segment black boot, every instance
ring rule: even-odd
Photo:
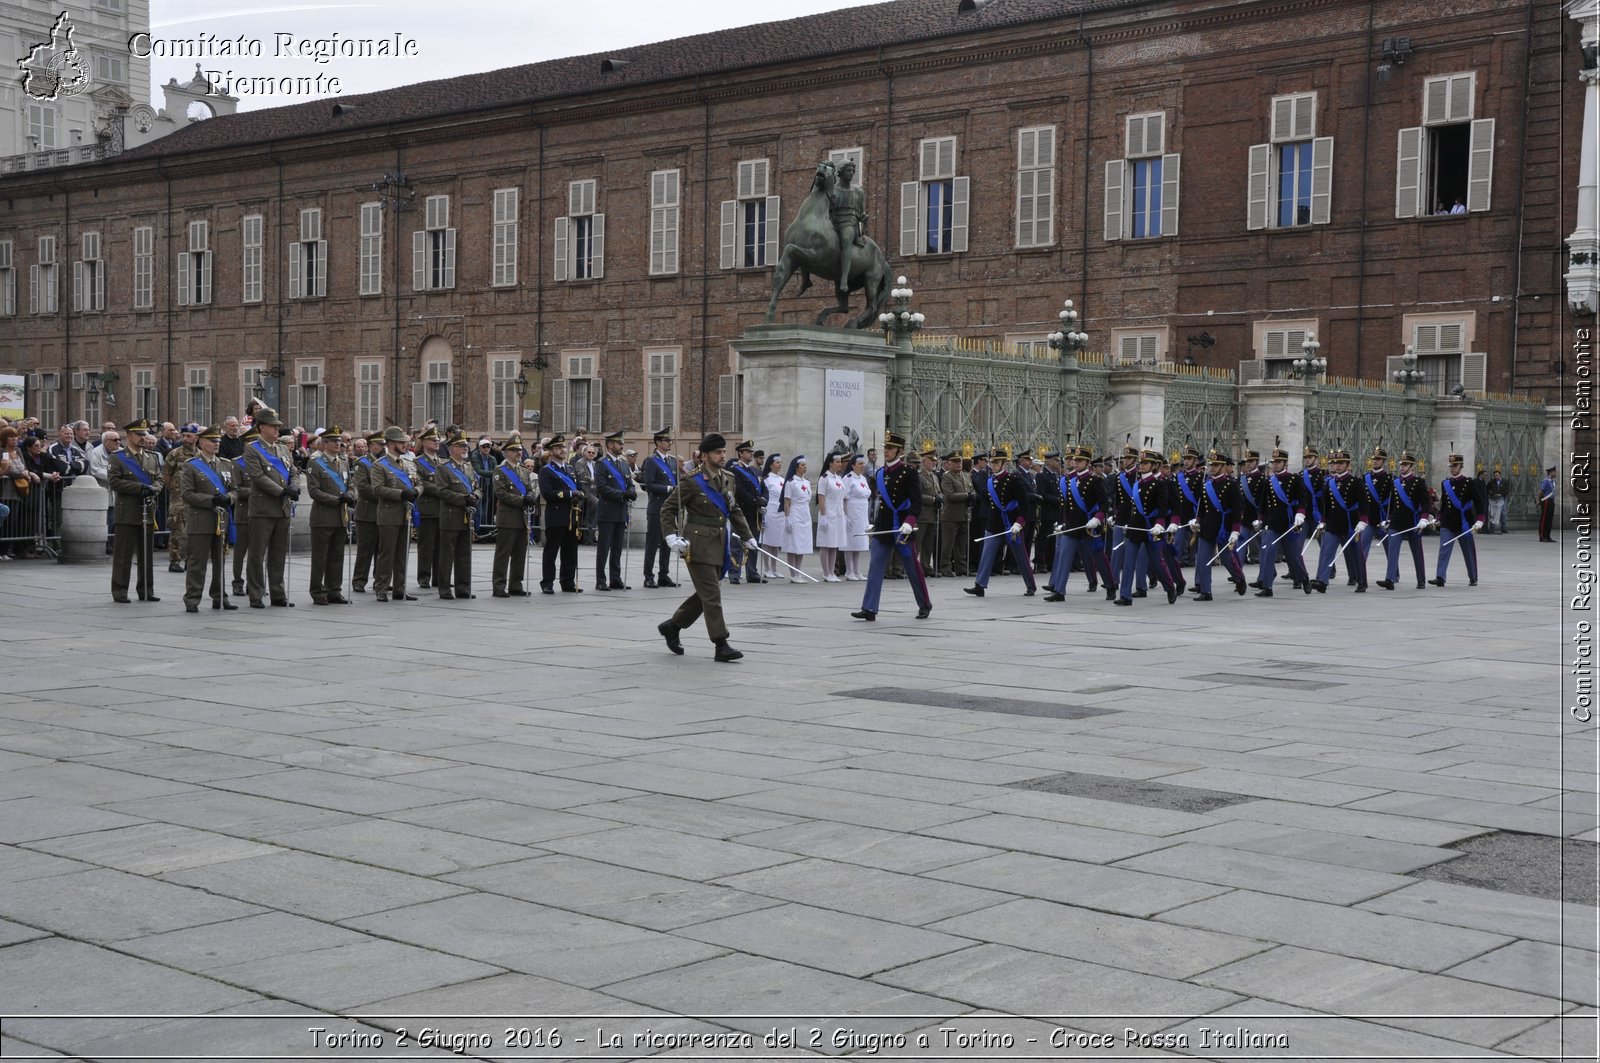
[[[744,656],[741,651],[732,648],[726,638],[715,641],[715,649],[714,660],[718,662],[727,663],[739,660]]]
[[[677,655],[682,655],[684,650],[679,637],[680,628],[669,619],[658,625],[658,632],[663,636],[670,651]]]

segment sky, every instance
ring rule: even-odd
[[[350,96],[411,83],[632,46],[715,30],[864,5],[874,0],[786,0],[774,5],[753,4],[748,0],[575,0],[476,0],[460,6],[435,0],[388,0],[381,2],[279,4],[188,0],[151,0],[152,83],[157,87],[172,78],[188,84],[198,61],[212,82],[240,97],[239,110],[253,110],[325,97]],[[321,63],[300,51],[333,40],[397,40],[413,54],[394,57],[329,57]],[[302,93],[248,94],[230,78],[314,78]],[[241,38],[256,55],[220,54],[223,40],[232,45]],[[198,48],[211,52],[198,58],[162,56],[162,51]],[[153,89],[155,106],[160,106],[161,94]]]

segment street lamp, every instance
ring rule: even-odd
[[[878,322],[887,339],[891,339],[898,344],[908,343],[912,335],[923,327],[925,320],[924,314],[910,310],[910,301],[914,293],[907,285],[907,277],[901,276],[896,279],[897,286],[891,290],[890,296],[895,302],[895,308],[879,314]]]
[[[1418,368],[1418,359],[1414,346],[1408,344],[1405,348],[1405,352],[1401,360],[1401,368],[1396,370],[1392,374],[1393,379],[1400,384],[1409,392],[1426,379],[1426,374]]]
[[[1064,302],[1064,308],[1058,315],[1062,328],[1057,331],[1050,333],[1047,338],[1050,347],[1066,356],[1075,356],[1086,349],[1088,341],[1087,334],[1078,330],[1080,319],[1079,313],[1074,307],[1073,301],[1069,299]]]
[[[1312,379],[1325,373],[1327,366],[1326,359],[1318,356],[1320,346],[1313,333],[1307,333],[1302,344],[1302,357],[1294,359],[1291,364],[1290,375],[1298,379]]]

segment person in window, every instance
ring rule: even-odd
[[[1454,203],[1448,212],[1453,215],[1464,214],[1468,213],[1464,200],[1460,197],[1456,197]]]

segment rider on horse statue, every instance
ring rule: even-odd
[[[837,182],[829,195],[830,218],[838,235],[840,254],[838,275],[840,279],[835,285],[842,304],[847,300],[851,260],[855,247],[865,246],[863,230],[867,218],[864,192],[853,184],[856,168],[855,162],[847,160],[837,169]]]

